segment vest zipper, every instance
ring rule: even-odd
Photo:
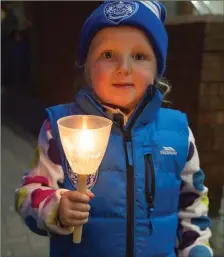
[[[127,143],[132,141],[131,140],[131,134],[130,130],[128,131],[123,131],[124,137],[124,146],[126,163],[127,171],[127,185],[126,190],[127,200],[126,198],[127,206],[127,222],[126,241],[126,257],[133,257],[134,255],[133,248],[134,250],[134,168],[129,163],[128,154]]]
[[[131,138],[131,131],[130,127],[126,130],[123,129],[124,121],[123,116],[120,114],[115,114],[114,117],[114,122],[120,129],[123,135],[123,142],[124,146],[125,158],[127,174],[126,179],[127,179],[126,194],[127,215],[126,234],[126,257],[134,257],[134,250],[133,252],[134,246],[134,168],[129,163],[128,148],[127,144],[132,141]]]
[[[129,164],[128,157],[127,143],[132,141],[131,134],[131,130],[137,119],[141,113],[147,103],[153,98],[155,91],[156,87],[151,87],[150,89],[150,93],[149,97],[145,98],[143,102],[141,107],[137,110],[132,119],[130,123],[126,125],[126,131],[122,126],[121,131],[123,132],[124,138],[124,145],[126,161],[127,173],[127,187],[126,191],[127,197],[127,224],[126,245],[126,257],[134,257],[134,167]]]
[[[150,235],[151,235],[154,229],[151,217],[151,214],[154,209],[155,188],[155,172],[152,155],[151,154],[147,154],[144,156],[145,168],[145,193],[146,199],[148,206],[148,211],[149,225],[149,229]],[[149,178],[151,182],[151,186],[149,188]],[[149,173],[150,171],[150,175],[149,177]]]

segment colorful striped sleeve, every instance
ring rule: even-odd
[[[58,148],[55,141],[52,136],[50,122],[46,119],[41,129],[38,140],[38,144],[34,161],[32,162],[31,167],[25,174],[23,178],[22,185],[16,190],[15,199],[16,210],[23,219],[26,225],[34,232],[41,235],[50,235],[54,233],[66,235],[72,233],[73,228],[63,228],[57,225],[58,210],[61,194],[67,190],[59,188],[59,184],[63,184],[64,176],[60,161],[60,156]]]
[[[208,216],[207,217],[209,204],[208,195],[208,188],[204,184],[205,175],[200,167],[198,152],[195,143],[195,139],[189,127],[189,149],[187,161],[183,171],[181,175],[182,183],[179,201],[179,221],[178,238],[179,236],[178,255],[180,257],[213,257],[213,252],[209,244],[209,240],[211,236],[211,232],[209,228],[210,224],[210,220]]]

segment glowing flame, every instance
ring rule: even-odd
[[[83,128],[80,132],[78,136],[78,149],[83,153],[85,153],[90,152],[94,150],[94,137],[91,131],[87,129],[87,124],[86,119],[84,119]]]

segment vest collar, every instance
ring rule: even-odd
[[[144,94],[143,98],[132,113],[131,115],[127,116],[119,110],[106,106],[100,103],[96,98],[91,88],[87,87],[84,88],[79,91],[76,96],[75,101],[84,112],[85,113],[90,115],[103,116],[112,120],[114,120],[114,115],[119,113],[123,115],[124,123],[124,130],[130,129],[130,127],[137,127],[150,122],[155,119],[160,108],[162,103],[163,97],[159,90],[151,85],[150,85]],[[125,120],[126,117],[126,122]]]

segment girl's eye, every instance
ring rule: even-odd
[[[106,59],[111,59],[113,56],[112,52],[108,51],[107,51],[103,53],[103,57]]]
[[[137,60],[145,60],[146,58],[147,57],[143,54],[139,53],[136,54],[132,57]]]

